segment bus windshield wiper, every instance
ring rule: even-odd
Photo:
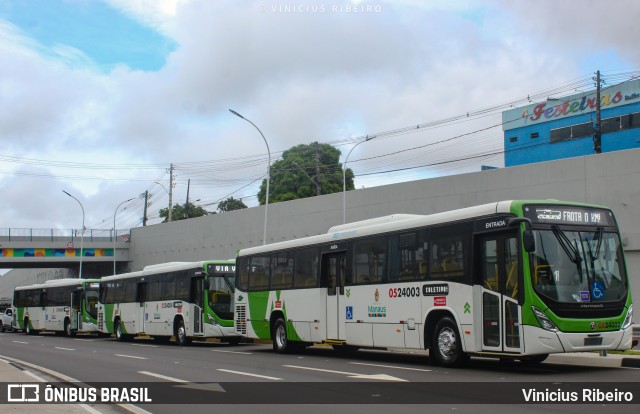
[[[593,251],[590,242],[586,242],[589,255],[591,267],[592,270],[595,274],[595,262],[599,256],[599,255],[603,240],[603,228],[599,227],[596,232],[591,242],[595,242],[595,254]]]
[[[554,235],[557,239],[565,252],[572,262],[576,265],[580,279],[581,284],[583,280],[582,266],[581,265],[582,259],[576,246],[574,246],[564,232],[557,225],[553,225],[552,230]]]

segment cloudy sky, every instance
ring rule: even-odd
[[[141,226],[144,191],[150,192],[149,224],[159,223],[158,210],[168,205],[169,164],[175,164],[175,202],[184,203],[189,179],[191,201],[215,211],[217,202],[231,195],[255,207],[258,184],[266,173],[267,148],[255,128],[227,110],[234,109],[259,126],[269,143],[272,161],[290,146],[318,141],[334,144],[345,154],[367,136],[375,138],[355,148],[347,164],[355,171],[357,188],[479,170],[481,165],[504,166],[500,111],[527,101],[592,89],[591,77],[598,68],[611,84],[640,72],[640,56],[638,52],[640,1],[540,0],[533,2],[501,0],[380,0],[260,1],[214,0],[0,0],[0,228],[80,228],[81,209],[62,189],[76,196],[84,205],[87,229],[111,229],[116,206],[128,199],[118,211],[117,228]]]

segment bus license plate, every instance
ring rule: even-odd
[[[592,337],[588,338],[585,338],[584,341],[584,345],[587,346],[601,345],[602,343],[602,337]]]

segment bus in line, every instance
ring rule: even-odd
[[[610,209],[595,205],[545,200],[533,201],[504,201],[430,215],[393,215],[332,227],[326,234],[240,250],[236,261],[235,322],[236,333],[251,338],[272,339],[274,351],[281,353],[290,352],[310,344],[325,343],[343,351],[361,348],[388,348],[427,349],[433,363],[448,367],[461,365],[472,355],[514,359],[527,363],[539,363],[552,353],[630,349],[632,342],[632,301],[622,245],[616,220]]]
[[[136,336],[147,335],[152,337],[158,342],[168,342],[173,337],[179,346],[187,345],[192,339],[217,338],[230,343],[239,343],[241,338],[235,333],[233,325],[233,295],[235,275],[235,260],[213,260],[197,262],[178,262],[147,266],[141,271],[105,277],[101,278],[98,311],[98,324],[100,331],[106,334],[114,334],[119,341],[131,340]]]
[[[21,330],[27,334],[36,334],[42,331],[50,331],[71,337],[78,332],[98,333],[97,320],[97,309],[99,289],[99,279],[78,279],[68,278],[49,280],[42,284],[37,284],[15,288],[13,299],[14,314],[13,325],[14,330]]]

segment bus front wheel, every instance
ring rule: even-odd
[[[27,335],[34,335],[38,332],[36,331],[35,331],[31,328],[29,319],[25,319],[24,322],[24,328],[23,332]]]
[[[275,322],[273,328],[272,334],[273,344],[273,350],[278,353],[282,354],[285,353],[289,353],[293,350],[294,346],[287,338],[286,325],[285,321],[281,318],[278,318]]]
[[[72,331],[70,321],[66,320],[64,326],[64,334],[68,337],[72,337],[74,334],[73,329]]]
[[[121,342],[123,342],[127,340],[128,339],[126,335],[122,333],[122,325],[120,320],[116,320],[114,324],[114,332],[117,340]]]
[[[464,363],[468,357],[462,352],[461,338],[454,320],[450,317],[444,317],[437,322],[433,337],[433,341],[430,352],[435,363],[441,366],[448,367],[457,367]]]
[[[181,318],[176,324],[174,330],[176,331],[174,332],[176,344],[179,346],[185,346],[189,344],[189,340],[187,336],[186,331],[183,320]]]

